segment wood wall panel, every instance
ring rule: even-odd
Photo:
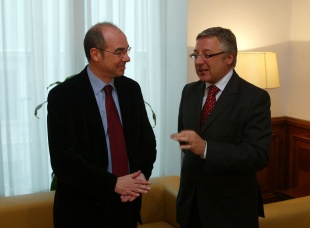
[[[294,127],[290,127],[290,132],[289,130],[290,138],[290,171],[289,186],[290,188],[297,187],[301,187],[310,183],[310,131],[307,129],[298,128]]]
[[[261,171],[257,172],[257,176],[264,202],[264,203],[268,203],[272,202],[277,201],[277,190],[279,185],[283,184],[284,180],[282,178],[285,172],[284,165],[287,159],[284,157],[288,156],[284,146],[286,134],[285,135],[286,129],[286,119],[283,117],[276,117],[278,118],[273,118],[272,123],[272,136],[270,148],[270,156],[268,166]]]
[[[289,188],[301,187],[305,185],[310,182],[310,169],[309,171],[310,163],[310,121],[308,121],[292,118],[287,119],[289,141],[288,145],[290,149],[289,150],[290,154],[289,163],[289,182],[288,184]]]
[[[263,196],[264,203],[270,203],[279,200],[278,196],[278,192],[284,190],[306,186],[310,185],[310,121],[287,117],[274,117],[272,120],[272,137],[270,149],[270,159],[267,167],[257,173],[258,180]],[[303,187],[303,192],[301,195],[309,191]]]

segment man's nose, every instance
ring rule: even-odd
[[[130,61],[130,58],[128,54],[129,53],[125,53],[122,59],[123,61],[128,62]]]
[[[204,64],[205,62],[203,60],[202,56],[200,55],[199,54],[195,60],[195,64],[199,65],[200,64]]]

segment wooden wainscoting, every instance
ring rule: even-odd
[[[264,203],[268,203],[290,198],[299,197],[305,195],[310,195],[310,121],[298,119],[290,117],[272,117],[272,139],[270,149],[270,160],[267,167],[257,173],[258,180],[263,196]]]

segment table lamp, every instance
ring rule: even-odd
[[[280,87],[276,53],[272,52],[238,52],[237,59],[237,64],[235,68],[236,71],[239,75],[241,77],[247,81],[261,88],[275,88]]]

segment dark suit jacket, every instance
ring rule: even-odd
[[[258,227],[257,223],[259,212],[263,211],[261,202],[259,198],[260,194],[255,172],[260,170],[268,164],[271,132],[270,98],[266,91],[256,87],[242,79],[234,72],[202,129],[200,131],[200,120],[203,92],[206,84],[200,81],[188,84],[184,87],[180,105],[178,125],[179,130],[188,129],[196,131],[201,137],[207,141],[207,151],[206,160],[194,155],[188,151],[184,151],[184,155],[181,174],[181,182],[177,202],[177,220],[182,226],[187,223],[193,200],[197,200],[203,227],[253,228]]]
[[[62,83],[51,90],[48,97],[48,134],[51,162],[52,168],[58,179],[54,203],[54,227],[107,227],[110,219],[140,219],[141,197],[131,203],[120,203],[120,196],[113,191],[118,177],[107,172],[108,162],[108,156],[104,130],[97,103],[85,68],[82,72]],[[154,133],[148,119],[142,94],[138,82],[123,76],[114,79],[122,115],[123,126],[131,172],[141,170],[147,179],[150,177],[156,156],[156,145]]]

